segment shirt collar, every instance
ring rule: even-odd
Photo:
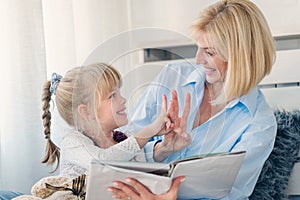
[[[254,116],[255,111],[256,109],[258,92],[258,88],[256,86],[255,88],[251,90],[249,94],[233,100],[226,106],[229,108],[230,108],[234,106],[240,102],[241,103],[246,107],[251,115]],[[186,79],[181,85],[183,87],[188,85],[191,84],[203,85],[204,87],[205,77],[205,71],[201,64],[197,66],[196,65],[193,71],[191,71],[191,72]],[[198,79],[200,78],[198,77],[204,77],[202,78]]]
[[[251,90],[249,94],[233,100],[228,104],[228,108],[232,108],[234,106],[238,103],[240,102],[241,103],[246,107],[251,115],[254,116],[254,115],[256,108],[257,103],[258,89],[256,86],[255,88]]]

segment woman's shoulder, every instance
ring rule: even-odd
[[[239,101],[247,107],[252,116],[259,114],[262,112],[266,114],[269,113],[273,113],[273,110],[267,102],[263,93],[258,87],[254,87],[250,92],[248,95],[245,95],[240,98]]]

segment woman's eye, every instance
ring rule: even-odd
[[[209,56],[214,56],[215,54],[215,53],[207,51],[206,54]]]

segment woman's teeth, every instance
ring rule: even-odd
[[[210,71],[216,71],[216,69],[212,68],[208,68],[205,70]]]

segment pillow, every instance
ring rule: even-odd
[[[22,195],[22,193],[12,191],[4,190],[0,190],[0,199],[3,200],[9,200],[15,197]]]
[[[273,150],[264,165],[261,173],[257,182],[254,190],[252,194],[249,198],[253,200],[262,199],[273,199],[277,200],[288,199],[288,196],[285,192],[287,188],[288,184],[289,177],[294,164],[297,160],[299,150],[300,146],[300,110],[295,110],[291,111],[279,110],[277,108],[274,112],[277,122],[277,134]]]

